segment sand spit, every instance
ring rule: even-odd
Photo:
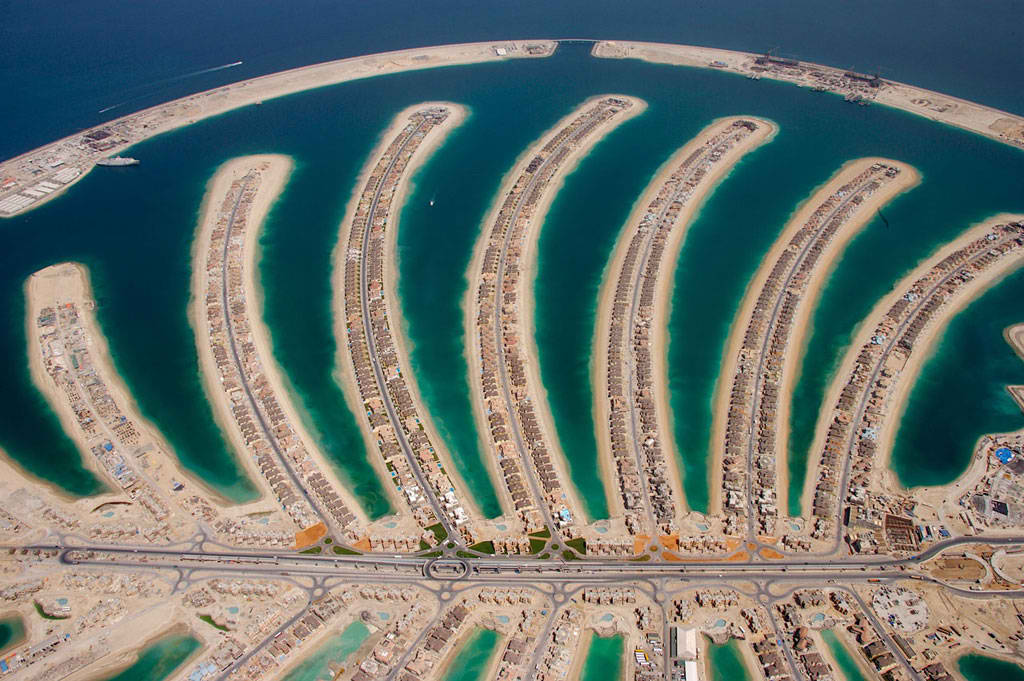
[[[676,152],[659,169],[635,205],[618,240],[603,277],[592,358],[592,380],[595,387],[594,411],[601,470],[615,515],[624,515],[631,532],[670,534],[678,531],[686,506],[668,408],[667,331],[675,266],[685,235],[703,203],[735,165],[748,153],[770,139],[778,129],[773,123],[750,117],[731,117],[714,122]],[[638,332],[646,335],[651,371],[643,383],[651,385],[649,401],[653,401],[656,415],[651,428],[645,428],[643,438],[624,416],[641,410],[640,402],[631,397],[636,387],[638,356],[632,342]],[[668,479],[667,494],[658,495],[657,501],[664,509],[657,520],[653,515],[649,477]],[[614,363],[615,382],[619,387],[612,398],[612,374],[609,370],[612,331],[619,340],[613,345],[624,361]],[[624,500],[641,487],[644,509],[627,511]],[[613,448],[612,402],[618,403],[615,429],[624,428],[618,448]],[[654,446],[633,452],[648,435],[654,439]],[[650,301],[643,298],[641,291],[654,295]],[[623,458],[619,467],[613,449]],[[754,123],[754,130],[744,126],[744,122]]]
[[[292,168],[291,159],[282,156],[264,155],[238,158],[223,165],[211,182],[201,215],[193,255],[193,293],[189,314],[195,327],[204,381],[218,419],[252,474],[285,509],[298,529],[307,530],[322,522],[331,533],[354,542],[362,536],[366,525],[365,515],[345,489],[303,425],[290,398],[274,359],[269,334],[262,320],[261,292],[256,280],[259,235],[268,212],[279,195]],[[232,349],[236,347],[243,373],[238,370]],[[228,308],[220,301],[224,294],[228,299]],[[317,538],[302,534],[302,542]]]
[[[468,287],[464,304],[470,382],[474,391],[474,411],[479,432],[486,433],[488,455],[501,467],[506,491],[519,502],[518,516],[529,532],[553,521],[563,509],[571,514],[573,526],[585,517],[552,424],[550,409],[540,380],[533,324],[537,242],[543,219],[566,177],[596,144],[621,123],[645,110],[645,101],[613,94],[591,98],[557,123],[523,153],[504,179],[486,218],[467,273]],[[514,354],[517,370],[522,372],[514,394],[521,398],[520,407],[529,411],[538,431],[531,438],[533,455],[515,443],[522,440],[518,418],[505,396],[500,377],[499,342],[507,353]],[[500,329],[496,327],[499,264],[503,279]],[[536,465],[544,465],[547,490],[541,493]],[[507,224],[513,214],[519,215],[513,227]],[[507,269],[504,260],[513,261]]]
[[[410,49],[355,57],[297,68],[242,81],[192,95],[121,117],[75,134],[0,163],[0,217],[12,217],[37,207],[58,196],[95,167],[97,161],[115,155],[140,142],[161,134],[231,110],[311,89],[400,72],[512,59],[547,57],[554,53],[556,42],[549,40],[522,40],[457,44]]]
[[[712,498],[714,512],[722,512],[723,487],[726,473],[724,459],[728,448],[740,460],[739,469],[747,468],[746,483],[740,493],[750,500],[756,495],[773,497],[773,509],[736,506],[728,512],[747,516],[752,524],[756,518],[760,535],[774,535],[778,510],[787,508],[788,477],[787,450],[790,405],[796,372],[796,362],[806,342],[809,320],[825,282],[850,240],[872,219],[881,207],[920,181],[917,171],[903,163],[881,158],[863,158],[848,163],[804,201],[789,220],[752,279],[733,324],[716,392],[713,428]],[[759,468],[758,481],[754,482],[751,456],[772,460]],[[774,434],[769,444],[754,434],[766,429]],[[763,372],[763,377],[748,387],[741,387]],[[762,485],[761,475],[775,479]]]
[[[973,226],[958,238],[944,246],[913,269],[872,310],[860,327],[831,385],[818,420],[802,502],[805,515],[811,513],[813,500],[819,506],[818,521],[826,526],[819,535],[824,538],[836,513],[841,513],[842,497],[836,503],[835,489],[842,495],[844,481],[869,489],[872,482],[883,482],[891,489],[897,487],[888,470],[892,444],[909,390],[946,326],[956,313],[1024,262],[1019,244],[1020,228],[1014,227],[1024,216],[1000,214]],[[856,399],[840,403],[841,394],[855,376],[863,377],[856,383],[855,396],[860,399],[866,389],[872,391],[865,409],[860,409]],[[864,367],[876,366],[875,378],[864,384]],[[839,462],[827,464],[824,452]],[[998,225],[1010,225],[1005,231]]]
[[[458,528],[470,544],[489,537],[475,503],[426,411],[410,365],[397,290],[397,238],[400,217],[412,177],[450,133],[468,115],[464,107],[446,102],[424,102],[403,110],[394,119],[364,167],[347,208],[333,256],[333,306],[338,355],[335,366],[347,400],[359,419],[368,451],[377,451],[382,455],[373,459],[392,490],[401,485],[401,503],[423,528],[441,521],[451,532]]]
[[[594,57],[638,59],[649,62],[720,70],[743,75],[753,79],[768,78],[841,95],[855,103],[878,103],[982,135],[1019,148],[1024,147],[1024,117],[911,85],[822,65],[743,52],[696,46],[629,41],[600,41],[595,44],[592,53]]]
[[[217,515],[214,505],[223,509],[232,504],[190,473],[183,470],[166,441],[153,425],[142,418],[115,368],[93,312],[95,305],[86,269],[77,263],[62,263],[37,272],[26,283],[30,367],[34,380],[82,453],[84,461],[118,493],[115,497],[90,498],[89,507],[112,500],[131,499],[139,517],[125,519],[124,533],[142,532],[151,542],[190,534],[193,520],[187,516],[199,507],[210,509],[211,519]],[[233,513],[263,512],[266,503],[262,500],[242,506],[231,506]],[[90,530],[97,538],[115,538],[118,525]],[[73,511],[74,523],[85,522],[88,517]],[[59,492],[53,485],[38,483],[53,494]]]

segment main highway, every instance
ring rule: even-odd
[[[8,547],[13,554],[34,554],[40,560],[108,571],[135,570],[155,571],[170,576],[175,591],[183,591],[197,583],[216,578],[284,579],[305,591],[307,600],[304,606],[227,668],[217,678],[226,680],[307,612],[311,604],[328,589],[343,583],[413,585],[428,591],[442,605],[460,591],[476,586],[526,588],[544,594],[551,604],[522,681],[533,681],[561,610],[586,586],[634,586],[662,604],[668,597],[698,588],[734,589],[754,599],[765,612],[793,678],[802,678],[788,635],[771,608],[798,588],[821,587],[843,590],[855,599],[893,656],[915,681],[921,679],[852,585],[914,579],[944,588],[962,598],[1024,599],[1024,591],[995,590],[974,591],[951,586],[918,569],[924,563],[944,551],[970,545],[1024,547],[1024,536],[986,537],[960,537],[939,542],[913,556],[903,558],[881,557],[820,558],[810,555],[773,561],[735,561],[718,558],[709,561],[677,563],[597,559],[566,561],[520,557],[464,558],[447,548],[440,557],[393,554],[317,555],[276,551],[242,551],[218,545],[199,532],[192,542],[176,546],[91,545],[55,535],[55,542]],[[417,640],[402,656],[404,662],[446,609],[440,606]],[[395,665],[386,678],[393,681],[402,665]],[[669,678],[669,659],[664,655],[665,679]]]

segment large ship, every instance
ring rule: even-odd
[[[115,157],[106,158],[98,160],[95,164],[102,166],[112,166],[116,167],[121,166],[130,166],[137,165],[141,162],[137,159],[128,157],[115,156]]]

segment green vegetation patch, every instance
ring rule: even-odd
[[[562,554],[563,559],[567,561],[580,560],[576,553],[570,550],[564,550]]]
[[[426,550],[431,548],[430,544],[424,540],[421,539],[419,542],[419,546],[420,550]]]
[[[337,545],[333,547],[333,553],[341,555],[361,555],[361,553],[355,550],[350,549],[345,547]]]
[[[69,616],[65,616],[51,615],[45,612],[42,606],[38,601],[34,601],[34,606],[36,611],[43,619],[52,620],[64,620],[69,618]]]
[[[213,620],[212,615],[198,615],[199,619],[205,622],[215,628],[221,631],[229,631],[228,627],[224,625],[220,624]]]
[[[652,558],[649,554],[645,554],[634,558],[630,559],[630,562],[643,562],[648,561]]]
[[[299,553],[306,554],[319,554],[323,551],[321,546],[313,546],[303,550]]]
[[[545,560],[550,559],[551,555],[550,553],[546,552],[541,554],[538,557],[538,559]]]
[[[441,523],[437,523],[433,525],[426,528],[426,530],[432,532],[434,535],[437,543],[439,544],[448,538],[448,534]]]
[[[552,536],[551,535],[549,528],[545,527],[545,528],[539,531],[535,532],[529,534],[529,536],[534,537],[538,537],[548,539]]]
[[[537,539],[532,537],[529,539],[530,543],[530,553],[534,554],[538,553],[546,547],[547,541],[543,539]]]
[[[460,550],[455,553],[458,557],[470,559],[471,558],[475,558],[479,557],[475,554],[467,551]]]
[[[568,540],[565,542],[566,546],[572,549],[577,553],[582,555],[586,555],[586,540],[582,536],[574,539]]]
[[[493,555],[495,553],[495,549],[493,541],[486,541],[480,542],[469,547],[471,551],[472,550],[481,553],[489,554]]]
[[[433,558],[441,556],[443,552],[441,551],[434,551],[427,553],[423,554],[423,557]]]

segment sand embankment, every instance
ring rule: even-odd
[[[825,283],[837,264],[850,241],[871,221],[882,206],[920,183],[920,175],[912,166],[890,159],[869,157],[847,162],[828,180],[799,205],[768,252],[747,288],[738,313],[732,325],[715,394],[712,439],[713,454],[711,499],[713,512],[721,512],[722,463],[731,387],[744,337],[759,296],[776,262],[789,247],[791,241],[822,203],[843,186],[877,162],[900,168],[901,172],[858,206],[851,217],[844,221],[819,258],[813,269],[797,307],[783,359],[776,424],[776,482],[777,508],[787,510],[789,485],[788,448],[792,395],[798,373],[797,363],[805,350],[809,337],[809,322]]]
[[[204,388],[211,403],[218,424],[264,498],[273,499],[274,495],[249,452],[241,433],[236,425],[230,404],[220,384],[219,373],[211,351],[209,328],[205,320],[206,264],[212,233],[217,223],[221,204],[234,182],[258,166],[266,166],[247,219],[254,227],[245,231],[243,274],[243,283],[252,333],[268,380],[279,398],[279,403],[296,429],[306,441],[311,443],[283,390],[283,382],[270,350],[269,335],[262,320],[261,309],[262,295],[255,282],[254,272],[259,236],[266,215],[284,187],[293,165],[291,158],[278,155],[256,155],[233,159],[220,166],[208,185],[201,209],[192,251],[192,292],[187,313],[196,335],[197,349]],[[350,508],[357,513],[361,507],[350,503]],[[312,456],[316,447],[309,447]]]
[[[410,71],[521,58],[549,57],[558,46],[551,40],[519,40],[455,44],[417,48],[360,56],[305,66],[240,81],[135,112],[79,132],[0,163],[0,177],[14,177],[19,185],[6,192],[0,192],[0,200],[16,195],[17,191],[47,179],[60,169],[77,168],[81,174],[29,205],[10,213],[0,212],[0,217],[12,217],[33,209],[60,195],[92,170],[97,160],[115,155],[144,140],[228,111],[307,90],[378,76]],[[116,134],[106,139],[117,141],[114,145],[99,152],[85,151],[79,143],[82,136],[113,128]],[[39,166],[45,172],[38,176],[31,173],[35,166],[30,160],[37,158],[62,158],[66,163],[58,168]]]
[[[564,183],[565,179],[603,138],[622,123],[643,112],[647,106],[645,101],[633,97],[605,94],[589,98],[560,120],[520,154],[512,168],[504,177],[483,223],[466,275],[469,285],[463,302],[464,334],[467,339],[466,348],[476,425],[480,433],[489,433],[490,429],[478,383],[482,371],[480,345],[476,327],[475,302],[483,256],[488,246],[492,226],[496,220],[506,196],[532,160],[549,140],[596,101],[611,96],[629,100],[632,104],[629,110],[600,124],[586,139],[585,143],[571,152],[548,183],[534,210],[519,261],[520,278],[518,285],[521,304],[520,323],[525,338],[526,370],[529,395],[533,395],[544,439],[550,445],[551,459],[568,498],[566,503],[576,519],[589,518],[579,498],[579,491],[568,473],[569,466],[558,440],[547,396],[539,377],[538,353],[534,328],[534,296],[537,267],[537,243],[541,226],[552,202]],[[497,458],[489,438],[484,448],[496,469]],[[503,488],[505,483],[499,479],[498,484]],[[543,499],[536,502],[544,506]]]
[[[332,305],[336,352],[335,375],[351,408],[357,419],[366,444],[367,453],[381,477],[382,483],[392,497],[396,509],[405,508],[405,503],[390,482],[391,477],[378,450],[377,440],[363,415],[365,411],[347,350],[347,321],[345,316],[344,281],[344,266],[354,216],[366,183],[383,154],[414,112],[432,106],[444,106],[452,112],[445,121],[431,129],[420,143],[406,166],[391,203],[383,258],[386,302],[400,367],[422,425],[446,471],[457,488],[457,497],[476,520],[481,518],[480,510],[452,458],[445,441],[441,439],[422,398],[410,361],[411,342],[408,337],[397,289],[399,268],[397,241],[402,211],[411,189],[412,179],[452,131],[465,121],[469,111],[461,105],[449,102],[429,101],[407,107],[397,114],[383,133],[360,173],[339,230],[339,236],[332,254]]]
[[[698,46],[631,41],[599,41],[593,47],[592,56],[607,58],[632,58],[654,63],[713,69],[737,74],[767,78],[809,87],[825,85],[824,80],[807,75],[814,71],[833,83],[847,83],[844,87],[834,89],[840,95],[853,90],[855,84],[858,90],[870,93],[871,101],[991,138],[1018,148],[1024,145],[1024,117],[983,105],[915,86],[881,78],[879,88],[869,88],[864,81],[849,80],[846,76],[847,70],[802,61],[796,69],[786,67],[776,70],[754,69],[756,59],[762,56],[751,53]]]
[[[80,426],[62,389],[57,386],[44,368],[39,343],[39,329],[35,322],[42,308],[67,303],[75,303],[82,326],[88,337],[89,354],[98,378],[106,387],[111,397],[124,415],[133,422],[139,433],[140,446],[156,445],[151,452],[159,462],[146,476],[167,465],[169,475],[161,475],[163,483],[155,486],[170,494],[170,478],[188,480],[219,505],[229,506],[234,503],[184,467],[158,428],[142,416],[138,406],[115,366],[105,337],[96,319],[94,294],[91,288],[88,269],[80,263],[61,263],[36,272],[26,282],[26,325],[30,371],[33,381],[59,418],[66,433],[74,441],[82,456],[83,463],[100,479],[109,483],[110,479],[90,451],[96,440],[91,442]],[[35,483],[45,486],[53,494],[65,500],[71,500],[59,487],[34,478]]]
[[[892,291],[879,301],[855,331],[852,342],[829,386],[817,423],[812,447],[808,455],[808,468],[801,503],[802,513],[811,507],[817,476],[813,473],[818,466],[816,453],[822,450],[839,395],[853,368],[860,349],[869,342],[877,325],[892,306],[912,284],[948,255],[987,233],[997,224],[1024,220],[1024,215],[998,214],[975,225],[922,261],[896,284]],[[895,380],[886,405],[887,412],[883,424],[879,429],[878,451],[881,455],[875,469],[886,470],[890,463],[892,446],[901,416],[905,408],[906,398],[925,361],[931,354],[948,322],[962,309],[1012,271],[1024,264],[1024,258],[1017,255],[1004,258],[999,264],[985,269],[968,284],[960,288],[951,301],[947,301],[921,332],[906,364]],[[890,484],[896,485],[894,478]]]
[[[618,488],[607,425],[610,414],[607,396],[607,350],[611,324],[611,315],[618,279],[636,226],[647,212],[650,204],[684,159],[706,143],[708,139],[739,120],[752,120],[760,124],[758,129],[726,153],[701,180],[696,192],[679,213],[666,243],[655,294],[655,308],[657,312],[651,331],[651,347],[657,416],[663,451],[667,453],[671,483],[678,501],[680,517],[688,506],[682,484],[682,473],[678,465],[681,456],[676,445],[670,407],[667,360],[668,344],[668,323],[671,315],[672,293],[678,257],[686,234],[706,200],[745,155],[770,140],[779,129],[773,122],[748,116],[736,116],[714,121],[678,150],[661,166],[635,204],[615,245],[612,257],[603,274],[599,297],[594,344],[591,351],[591,378],[594,389],[594,420],[597,433],[599,463],[611,506],[619,514],[624,513],[623,503]]]

